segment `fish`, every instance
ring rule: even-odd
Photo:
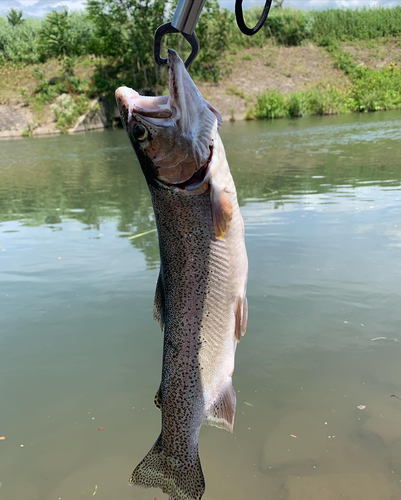
[[[232,381],[236,348],[246,329],[248,310],[246,295],[248,272],[248,262],[245,244],[244,224],[240,211],[235,187],[219,132],[222,121],[219,111],[206,101],[191,78],[178,54],[168,49],[169,81],[169,95],[153,97],[143,96],[131,88],[121,87],[116,90],[115,96],[123,124],[134,149],[148,186],[153,206],[159,242],[160,266],[152,315],[160,324],[164,335],[161,383],[155,397],[155,404],[161,411],[161,432],[150,451],[134,470],[128,482],[143,487],[158,487],[173,500],[200,500],[205,492],[205,482],[198,450],[199,433],[203,424],[233,431],[236,404],[236,396]]]

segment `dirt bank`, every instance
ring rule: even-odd
[[[290,47],[267,45],[262,48],[243,49],[228,54],[222,64],[224,76],[219,83],[196,82],[204,96],[208,100],[221,111],[224,120],[229,120],[233,115],[235,119],[243,119],[248,109],[256,100],[259,93],[268,90],[276,89],[284,93],[315,88],[323,88],[329,85],[344,90],[350,83],[342,71],[336,68],[326,49],[310,44],[298,47]],[[43,135],[60,133],[56,126],[56,119],[49,105],[35,108],[33,96],[37,82],[33,76],[33,71],[40,71],[49,81],[60,72],[61,65],[54,60],[41,65],[20,68],[0,67],[0,138]],[[344,44],[345,48],[359,64],[373,68],[377,68],[391,64],[401,64],[400,40],[384,40],[362,41]],[[118,121],[118,114],[112,109],[111,100],[103,99],[95,112],[96,100],[91,103],[91,108],[87,114],[80,117],[68,131],[70,133],[109,126]],[[90,80],[95,68],[93,58],[78,60],[74,72],[78,77]]]
[[[228,62],[231,73],[220,82],[216,84],[212,84],[197,82],[201,91],[208,100],[219,109],[225,119],[229,119],[232,109],[237,120],[243,118],[249,106],[254,103],[258,94],[266,90],[277,89],[284,93],[307,89],[313,87],[330,85],[340,87],[347,85],[347,80],[342,72],[334,67],[329,55],[323,48],[308,44],[309,45],[296,47],[268,46],[261,48],[246,49],[230,55]]]

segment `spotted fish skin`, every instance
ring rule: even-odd
[[[199,433],[202,423],[233,431],[235,411],[235,393],[232,383],[236,345],[245,332],[247,316],[246,288],[248,267],[244,238],[244,227],[237,200],[236,191],[218,132],[219,116],[200,95],[178,57],[170,51],[170,106],[173,111],[173,117],[151,117],[150,124],[137,110],[143,108],[149,101],[137,101],[141,98],[134,95],[132,104],[128,90],[117,90],[116,97],[123,120],[147,181],[153,205],[158,232],[161,264],[154,305],[154,317],[159,320],[164,332],[162,380],[154,402],[162,410],[162,427],[160,435],[153,447],[133,472],[129,482],[146,487],[159,487],[174,500],[200,500],[206,488],[198,452]],[[196,104],[206,117],[198,123],[205,128],[197,134],[196,126],[191,128],[191,140],[202,142],[206,136],[209,142],[207,150],[203,150],[201,145],[178,157],[183,159],[166,173],[164,156],[160,162],[163,166],[155,165],[155,158],[159,158],[161,148],[152,141],[163,142],[165,130],[160,131],[157,127],[175,126],[181,136],[185,136],[186,129],[182,127],[183,117]],[[163,104],[157,108],[152,100],[145,113],[168,114]],[[149,135],[141,134],[138,141],[138,123],[145,126]],[[185,86],[186,102],[179,102],[178,95],[182,91]],[[175,137],[175,142],[185,149],[185,140]]]

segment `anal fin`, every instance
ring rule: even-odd
[[[233,432],[235,412],[236,408],[236,396],[234,388],[232,384],[232,379],[230,378],[228,383],[224,390],[214,404],[210,407],[206,416],[206,420],[204,423],[207,425],[213,426]]]
[[[154,302],[153,311],[153,319],[157,320],[160,324],[162,330],[164,329],[165,317],[165,310],[164,289],[162,275],[161,270],[160,270],[158,279],[156,287]]]

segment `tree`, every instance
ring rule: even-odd
[[[23,13],[22,9],[16,9],[12,8],[7,14],[6,16],[8,21],[11,26],[17,26],[22,24],[23,22],[23,18],[22,20]]]
[[[125,83],[132,84],[137,88],[150,87],[159,81],[158,68],[154,62],[153,51],[153,36],[157,27],[165,21],[165,13],[167,0],[87,0],[87,10],[89,18],[94,24],[96,32],[95,37],[96,45],[93,49],[96,55],[109,57],[114,60],[115,69],[120,69],[130,79]]]
[[[40,46],[45,56],[56,57],[63,60],[63,65],[66,66],[67,57],[74,55],[75,40],[72,34],[70,16],[68,11],[65,7],[63,10],[59,11],[54,10],[47,14],[40,31]]]

